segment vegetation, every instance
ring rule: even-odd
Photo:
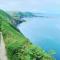
[[[17,28],[13,26],[14,25],[10,23],[11,19],[10,21],[9,15],[8,17],[7,15],[4,11],[2,15],[1,11],[0,10],[0,30],[3,34],[5,44],[7,52],[8,59],[11,60],[56,60],[51,56],[53,55],[48,54],[50,53],[44,52],[46,51],[41,48],[39,48],[33,45],[29,40],[29,39],[24,36]]]

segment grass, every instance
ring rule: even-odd
[[[44,52],[46,51],[41,48],[39,48],[35,46],[30,42],[28,38],[27,38],[15,27],[10,23],[10,20],[6,19],[6,16],[4,20],[4,17],[1,13],[0,15],[0,22],[1,22],[0,26],[1,24],[0,28],[1,30],[0,31],[2,31],[5,44],[7,52],[8,59],[11,60],[55,60],[51,55],[46,52]]]

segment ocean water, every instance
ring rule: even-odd
[[[31,42],[39,47],[41,47],[47,51],[47,52],[51,50],[55,50],[56,52],[57,53],[53,56],[57,59],[55,60],[60,60],[60,17],[55,17],[57,16],[53,17],[39,17],[27,18],[23,18],[27,21],[23,23],[18,25],[19,26],[17,26],[19,30],[20,28],[20,30],[26,37],[30,39]]]

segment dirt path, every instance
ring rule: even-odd
[[[6,51],[5,46],[3,39],[2,32],[0,32],[0,60],[8,60],[6,55]]]

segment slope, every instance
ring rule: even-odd
[[[8,17],[9,19],[9,17],[4,15],[5,14],[3,11],[3,14],[0,14],[0,29],[2,30],[0,30],[3,34],[4,42],[5,42],[5,46],[7,51],[7,55],[9,60],[55,60],[51,55],[46,52],[44,52],[46,51],[41,48],[39,48],[35,46],[30,42],[28,38],[27,38],[14,26],[12,26],[14,25],[9,22],[11,21],[6,18]],[[5,17],[5,18],[4,19],[4,17]]]

